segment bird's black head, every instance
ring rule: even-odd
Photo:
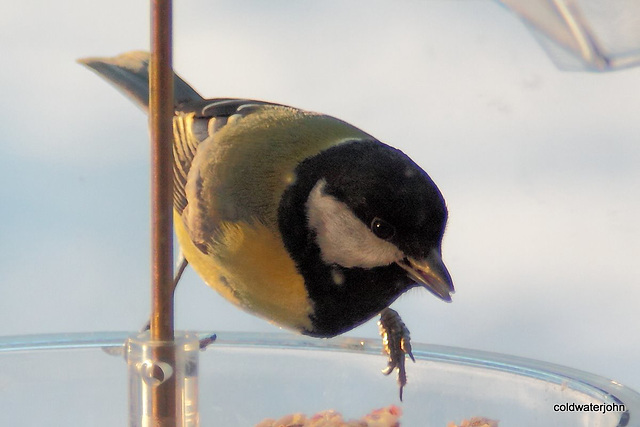
[[[447,219],[447,211],[443,197],[431,178],[404,153],[375,140],[358,140],[337,145],[303,161],[295,170],[295,180],[285,192],[279,206],[279,224],[285,245],[303,276],[314,307],[313,321],[315,329],[308,334],[324,336],[335,335],[350,329],[369,319],[391,303],[401,294],[412,286],[422,284],[444,300],[450,300],[449,293],[453,291],[451,280],[440,258],[440,246]]]

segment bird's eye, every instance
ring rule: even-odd
[[[390,224],[386,221],[376,217],[373,220],[371,224],[371,231],[378,237],[383,240],[387,240],[393,237],[395,233],[395,228]]]

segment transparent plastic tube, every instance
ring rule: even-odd
[[[175,342],[150,341],[149,332],[128,338],[125,347],[125,354],[128,366],[129,380],[129,426],[134,427],[161,427],[166,426],[189,427],[197,427],[199,423],[198,400],[198,384],[199,342],[198,337],[194,334],[176,332]],[[167,411],[168,405],[175,405],[175,411]]]

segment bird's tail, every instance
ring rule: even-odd
[[[77,61],[90,68],[130,98],[144,109],[148,111],[149,95],[149,66],[150,56],[148,52],[140,51],[131,51],[112,58],[85,58]],[[175,105],[190,101],[197,101],[203,99],[194,89],[178,76],[174,74],[174,89]]]

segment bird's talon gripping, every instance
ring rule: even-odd
[[[383,342],[383,347],[389,358],[387,367],[381,371],[385,375],[390,375],[397,367],[398,373],[399,395],[402,402],[403,389],[407,382],[405,363],[405,359],[407,355],[415,362],[410,343],[410,334],[408,329],[396,311],[387,307],[380,314],[380,319],[378,323],[379,329]]]
[[[199,347],[201,351],[203,351],[218,338],[216,334],[211,334],[199,340]]]

